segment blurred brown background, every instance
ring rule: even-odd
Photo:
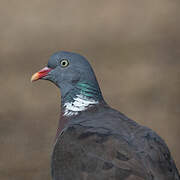
[[[150,127],[165,139],[170,149],[178,167],[180,170],[180,145],[179,141],[180,135],[179,127],[180,123],[180,48],[180,10],[180,0],[153,0],[149,1],[139,0],[114,0],[110,1],[82,0],[71,1],[59,0],[36,0],[26,1],[0,0],[0,105],[0,179],[7,180],[37,180],[41,179],[46,180],[50,180],[50,157],[60,111],[60,94],[58,89],[50,83],[45,81],[39,81],[33,84],[30,83],[30,78],[32,74],[44,66],[47,62],[50,55],[55,52],[61,50],[72,51],[77,52],[87,57],[92,65],[95,71],[105,98],[109,104],[118,109],[133,119],[142,124]]]

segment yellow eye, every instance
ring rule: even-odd
[[[65,59],[61,60],[60,63],[61,67],[67,67],[69,65],[69,61]]]

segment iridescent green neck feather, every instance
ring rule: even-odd
[[[100,88],[99,87],[96,83],[95,86],[93,83],[87,82],[78,82],[74,87],[73,89],[69,91],[63,99],[63,103],[68,102],[73,102],[75,97],[79,95],[81,95],[85,99],[90,100],[88,99],[94,100],[99,102],[103,101],[103,99]]]

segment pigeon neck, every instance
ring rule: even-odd
[[[88,108],[100,103],[100,102],[104,101],[99,87],[97,83],[94,84],[89,82],[78,82],[74,87],[61,98],[62,100],[61,104],[62,108],[62,115],[67,117],[77,115],[81,112],[87,110]]]

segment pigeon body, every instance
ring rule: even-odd
[[[59,52],[52,55],[48,63],[47,67],[32,76],[32,81],[39,79],[43,79],[51,81],[59,87],[61,91],[61,116],[58,127],[52,155],[51,165],[52,179],[55,180],[179,180],[180,176],[166,144],[154,131],[137,123],[118,111],[110,107],[104,100],[93,70],[87,60],[82,56],[75,53],[65,52]]]

